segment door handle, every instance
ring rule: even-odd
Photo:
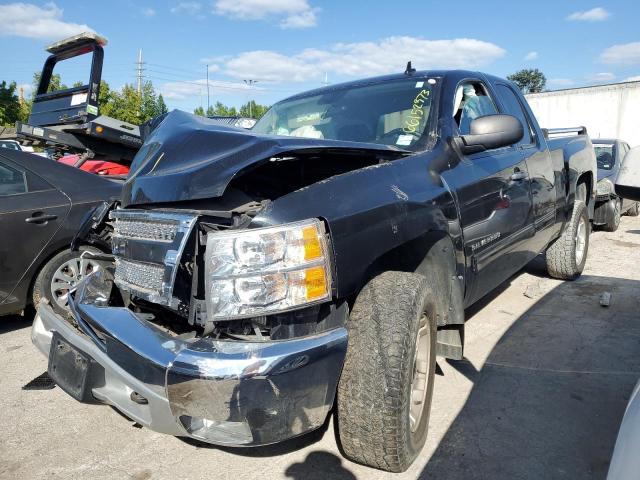
[[[519,181],[528,178],[528,176],[527,172],[523,171],[517,170],[510,177],[512,181]]]
[[[45,223],[49,221],[57,219],[57,215],[37,215],[37,212],[31,216],[26,218],[25,221],[26,223],[41,224]]]

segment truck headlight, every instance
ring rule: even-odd
[[[331,273],[326,235],[323,223],[318,218],[272,227],[211,233],[207,237],[205,259],[206,292],[207,314],[210,319],[228,320],[276,313],[327,300],[331,294]]]
[[[597,182],[597,195],[601,196],[608,195],[612,194],[614,191],[614,187],[612,182],[608,179],[604,179]]]

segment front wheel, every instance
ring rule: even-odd
[[[571,218],[565,226],[561,236],[552,243],[547,249],[545,253],[547,270],[550,275],[555,278],[567,280],[574,280],[580,276],[585,266],[588,251],[590,232],[590,226],[587,208],[584,202],[576,199]]]
[[[348,322],[349,338],[345,362],[338,388],[337,409],[339,439],[345,455],[354,461],[387,471],[398,472],[406,470],[421,450],[426,440],[433,391],[436,355],[436,320],[438,313],[437,293],[424,276],[413,273],[389,271],[374,277],[362,290],[355,303]]]

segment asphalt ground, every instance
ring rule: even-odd
[[[456,362],[439,359],[427,444],[414,465],[404,474],[389,474],[352,463],[340,455],[332,419],[321,430],[278,446],[250,449],[228,449],[158,434],[136,425],[108,406],[80,404],[57,388],[45,390],[22,390],[24,386],[47,370],[47,360],[30,344],[30,317],[2,317],[0,325],[0,479],[33,478],[64,479],[258,479],[285,478],[302,480],[323,479],[437,478],[466,479],[604,479],[627,400],[640,374],[640,218],[624,217],[616,233],[593,232],[585,274],[574,283],[549,279],[536,261],[467,313],[465,360]],[[610,307],[602,307],[598,302],[602,293],[611,292]]]

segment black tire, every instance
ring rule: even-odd
[[[602,229],[609,232],[615,232],[618,228],[620,223],[621,217],[621,210],[622,204],[621,199],[617,198],[613,198],[608,201],[611,205],[606,208],[610,208],[611,214],[607,215],[607,219],[606,224],[602,225]]]
[[[629,216],[633,217],[637,217],[640,213],[640,204],[636,202],[631,208],[627,210],[626,214]]]
[[[56,299],[52,290],[52,283],[54,280],[54,274],[64,265],[68,262],[79,259],[82,252],[87,250],[98,254],[102,253],[98,250],[91,247],[80,247],[79,251],[64,250],[55,255],[44,264],[37,276],[32,289],[32,299],[34,307],[38,308],[40,302],[44,297],[57,313],[67,316],[70,314],[69,310],[60,306]]]
[[[437,312],[437,294],[424,276],[415,273],[385,272],[372,279],[360,293],[350,314],[348,347],[344,367],[338,388],[337,409],[339,439],[345,456],[354,461],[387,471],[400,472],[407,469],[421,450],[426,440],[432,398],[436,359],[436,324]],[[422,409],[413,429],[409,415],[413,396],[416,392],[421,399]],[[421,360],[415,361],[419,330],[422,338]],[[425,389],[413,389],[415,377]],[[428,344],[428,354],[423,350]]]
[[[588,251],[590,231],[590,226],[586,204],[580,200],[576,200],[570,221],[567,223],[561,236],[552,243],[547,249],[545,253],[547,270],[550,275],[555,278],[567,280],[574,280],[580,276],[584,268],[586,262]],[[584,234],[584,245],[581,258],[577,259],[577,234],[579,226],[581,222]]]

